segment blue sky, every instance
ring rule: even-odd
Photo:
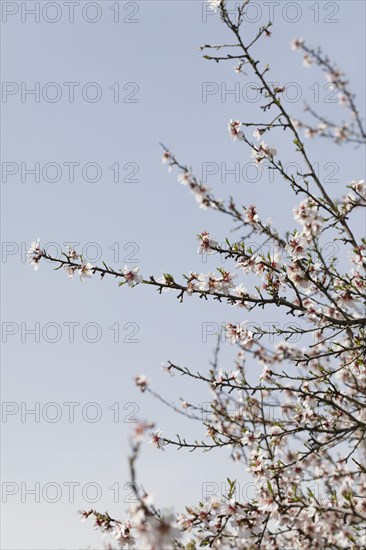
[[[112,280],[69,281],[64,273],[43,263],[37,274],[24,263],[24,247],[39,236],[43,244],[78,242],[90,257],[101,255],[108,264],[119,266],[136,258],[143,275],[214,270],[219,264],[214,256],[204,263],[197,253],[196,234],[208,229],[221,243],[230,234],[231,222],[216,213],[200,210],[187,190],[161,164],[161,141],[201,177],[204,163],[217,163],[219,172],[206,180],[220,198],[234,197],[242,204],[256,203],[264,218],[271,217],[280,230],[292,229],[291,210],[297,202],[282,181],[269,182],[265,172],[258,182],[236,182],[234,176],[223,177],[222,162],[228,170],[239,162],[241,169],[250,162],[250,151],[230,139],[227,130],[228,119],[258,120],[262,114],[247,92],[253,76],[239,77],[230,62],[218,65],[204,60],[198,46],[207,43],[221,44],[231,38],[217,17],[204,14],[201,1],[151,1],[121,3],[118,23],[115,2],[81,3],[75,7],[74,22],[69,22],[69,9],[62,1],[44,11],[45,2],[41,2],[39,23],[24,9],[34,8],[35,2],[2,2],[2,80],[6,85],[2,105],[2,227],[3,257],[2,318],[3,326],[2,399],[9,414],[2,421],[2,477],[10,494],[3,506],[2,546],[7,549],[101,548],[100,536],[78,521],[76,510],[91,506],[121,516],[128,505],[128,434],[132,431],[131,415],[155,421],[165,434],[185,433],[191,439],[201,434],[199,427],[170,414],[159,402],[136,391],[132,376],[145,372],[154,388],[171,399],[182,397],[200,403],[209,399],[208,389],[162,373],[161,361],[170,360],[198,371],[208,369],[216,337],[202,338],[202,324],[247,320],[246,312],[192,298],[180,305],[173,294],[159,294],[147,287],[121,288]],[[272,37],[259,43],[255,54],[270,65],[272,82],[291,83],[300,98],[290,104],[294,117],[302,114],[302,99],[311,99],[319,88],[318,109],[342,119],[341,107],[327,102],[324,78],[316,68],[304,69],[300,55],[291,51],[289,41],[298,36],[315,46],[319,44],[347,72],[360,106],[364,104],[364,1],[256,3],[246,28],[249,35],[266,22],[269,7],[276,9]],[[201,498],[203,482],[223,483],[227,476],[249,483],[242,469],[228,461],[225,452],[202,455],[169,450],[163,453],[144,445],[137,475],[159,505],[180,508]],[[341,195],[347,182],[364,177],[364,157],[354,148],[311,142],[308,149],[324,177],[336,171],[328,189]],[[283,135],[274,138],[280,157],[287,162],[295,159]],[[253,312],[249,320],[263,322],[279,321],[278,312]],[[236,351],[227,344],[222,351],[222,366],[229,368]],[[41,410],[39,422],[21,412],[36,406]],[[25,492],[39,482],[40,502]],[[66,403],[75,403],[75,422],[70,422]],[[37,88],[39,82],[39,103],[23,91]],[[40,181],[27,171],[39,163]],[[101,497],[93,505],[93,487],[100,487]],[[204,98],[202,91],[209,82],[214,93]],[[70,503],[69,484],[75,482],[75,498]],[[39,327],[39,342],[26,330]],[[90,422],[94,410],[103,414],[98,422]],[[73,102],[68,99],[71,81],[76,96]],[[227,90],[240,89],[240,101]],[[118,162],[121,181],[113,182]],[[75,181],[70,181],[70,165],[75,169]],[[70,342],[70,326],[75,328],[74,342]],[[59,501],[50,502],[57,492],[61,488]],[[48,420],[61,410],[58,422]],[[101,93],[100,101],[94,101],[94,93]],[[117,482],[120,492],[115,501]]]

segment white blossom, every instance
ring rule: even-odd
[[[262,141],[260,145],[252,149],[252,156],[257,164],[263,163],[262,162],[266,159],[272,161],[274,156],[277,154],[277,150],[275,148],[271,147],[270,147]]]
[[[139,267],[137,266],[130,268],[126,266],[125,266],[123,270],[123,274],[127,283],[129,287],[133,287],[138,284],[143,282],[143,278],[141,274],[139,272]]]
[[[198,253],[201,254],[212,254],[216,251],[211,249],[218,247],[218,242],[210,237],[210,234],[206,231],[198,235],[197,238],[199,240],[200,244],[198,249]]]
[[[31,245],[27,252],[27,259],[30,265],[33,265],[36,272],[39,268],[39,264],[44,252],[40,247],[40,242],[38,238],[37,241],[32,241]]]
[[[163,447],[167,444],[166,443],[161,436],[162,433],[161,430],[157,430],[157,431],[150,434],[151,438],[151,441],[152,445],[158,449],[165,450]]]
[[[67,255],[70,260],[75,261],[80,259],[80,256],[71,245],[68,245],[68,251]]]
[[[291,42],[291,49],[295,51],[301,48],[304,42],[302,39],[297,38],[292,41]]]
[[[143,392],[147,389],[148,385],[148,383],[147,379],[145,375],[139,375],[134,378],[136,386]]]
[[[243,323],[235,325],[230,323],[226,325],[226,335],[230,340],[232,344],[238,343],[245,349],[251,349],[253,345],[254,341],[253,333],[247,329],[245,321]]]
[[[303,60],[303,66],[307,68],[308,68],[313,65],[314,61],[312,57],[308,54],[305,54]]]
[[[239,120],[235,120],[231,119],[228,124],[228,129],[230,134],[234,141],[237,140],[243,141],[244,137],[243,133],[241,130],[241,123]]]
[[[94,266],[88,262],[82,262],[81,266],[78,268],[78,272],[81,282],[84,282],[86,278],[90,278],[92,275],[92,271]]]

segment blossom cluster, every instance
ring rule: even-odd
[[[220,208],[221,202],[212,198],[210,188],[201,182],[199,183],[188,168],[179,164],[169,150],[165,149],[162,156],[162,163],[168,163],[169,170],[176,166],[180,171],[178,175],[178,182],[183,185],[188,186],[195,198],[201,209],[213,208],[215,209]]]
[[[216,548],[283,550],[360,550],[366,546],[366,489],[364,460],[366,427],[366,274],[366,239],[355,230],[352,218],[353,209],[366,207],[366,187],[363,179],[345,183],[345,195],[340,198],[332,197],[318,176],[298,132],[302,127],[308,137],[333,137],[337,143],[365,143],[365,133],[346,79],[320,51],[307,47],[302,39],[293,40],[292,49],[304,51],[304,66],[318,65],[339,89],[339,103],[350,111],[353,121],[340,126],[310,111],[317,120],[317,127],[312,127],[294,119],[277,97],[284,87],[275,88],[266,80],[267,66],[263,67],[250,52],[256,41],[271,34],[264,26],[247,46],[239,32],[248,0],[236,9],[235,21],[231,19],[224,0],[210,3],[220,8],[221,18],[233,33],[236,43],[232,46],[203,46],[215,51],[233,47],[235,54],[205,56],[216,61],[238,59],[238,69],[251,68],[258,79],[264,103],[261,107],[264,114],[277,110],[269,123],[246,123],[233,118],[228,123],[229,136],[251,148],[253,161],[264,169],[267,159],[271,169],[288,184],[298,198],[292,213],[298,228],[282,234],[269,222],[262,222],[256,205],[221,201],[164,147],[163,162],[178,170],[178,182],[191,190],[200,207],[213,209],[234,219],[241,236],[236,242],[221,247],[209,230],[198,234],[198,253],[225,260],[225,267],[205,274],[192,270],[180,281],[170,273],[144,280],[137,267],[116,270],[86,264],[76,251],[69,248],[64,260],[52,258],[34,241],[28,253],[29,261],[37,270],[41,259],[58,263],[70,277],[77,273],[82,280],[96,273],[116,277],[131,287],[140,284],[154,285],[159,292],[177,292],[179,300],[192,295],[248,310],[283,311],[287,324],[283,327],[269,323],[254,328],[246,321],[225,323],[226,336],[237,352],[232,366],[220,366],[219,344],[209,368],[196,371],[169,361],[163,370],[171,375],[178,374],[204,385],[211,392],[208,407],[182,399],[180,407],[155,393],[146,375],[135,376],[135,385],[143,393],[159,397],[166,406],[191,420],[199,420],[203,428],[202,440],[193,440],[177,435],[171,438],[149,422],[141,422],[135,428],[132,440],[133,454],[130,459],[131,479],[136,480],[134,465],[140,445],[147,439],[158,451],[167,451],[170,447],[191,451],[228,452],[232,460],[243,465],[258,489],[252,500],[237,498],[234,482],[229,481],[229,494],[190,505],[181,515],[157,510],[149,496],[136,490],[137,503],[129,509],[129,519],[118,521],[92,510],[83,513],[83,518],[93,517],[97,528],[110,535],[121,548]],[[259,140],[276,129],[286,130],[305,167],[297,180],[286,174],[276,149]],[[341,243],[344,258],[324,257],[321,246],[325,238]],[[253,145],[242,132],[244,127],[257,127],[253,135],[261,144]],[[254,234],[258,241],[257,249],[247,246]],[[269,252],[264,250],[268,242],[275,244]],[[318,494],[321,481],[324,485],[324,494]]]
[[[39,240],[33,241],[27,253],[27,257],[29,264],[34,266],[35,270],[39,270],[40,261],[43,257],[46,260],[59,263],[66,273],[69,279],[73,279],[76,274],[79,276],[81,282],[83,282],[98,271],[104,276],[105,273],[108,273],[123,277],[124,281],[129,287],[133,287],[143,282],[143,277],[139,272],[139,266],[131,267],[125,266],[120,272],[116,272],[106,269],[97,268],[89,262],[84,261],[81,255],[69,245],[67,252],[63,253],[66,260],[50,257],[45,250],[41,249]]]

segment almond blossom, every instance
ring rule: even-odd
[[[303,60],[303,66],[308,68],[308,67],[312,66],[314,62],[312,58],[309,54],[305,54]]]
[[[366,185],[364,180],[360,180],[358,181],[353,181],[349,184],[356,192],[359,195],[363,198],[366,199]]]
[[[249,205],[246,211],[246,219],[251,225],[255,226],[257,225],[259,221],[259,217],[255,205]]]
[[[140,392],[144,392],[148,386],[148,382],[146,376],[142,375],[139,375],[135,377],[135,383],[137,387],[142,391]]]
[[[245,349],[249,349],[253,346],[254,340],[252,332],[246,328],[246,324],[245,322],[238,325],[234,325],[230,323],[226,325],[226,335],[230,340],[232,344],[239,343]]]
[[[69,245],[67,246],[68,250],[67,255],[70,260],[75,261],[79,260],[80,258],[80,256],[71,245]]]
[[[165,442],[162,438],[161,435],[162,434],[161,430],[157,430],[156,432],[150,434],[151,438],[151,441],[152,445],[158,449],[165,450],[164,448],[163,448],[166,443]]]
[[[78,267],[75,265],[65,265],[64,268],[65,272],[66,272],[69,279],[73,279],[73,278],[75,274],[78,270]]]
[[[211,254],[215,253],[215,252],[214,248],[218,247],[218,242],[210,237],[210,234],[206,231],[203,232],[197,236],[197,238],[200,243],[198,250],[199,255],[200,254]]]
[[[296,38],[298,39],[294,39],[291,43],[291,48],[292,50],[296,50],[300,49],[304,42],[302,39]]]
[[[262,141],[259,146],[253,148],[252,151],[252,156],[256,163],[256,164],[260,164],[266,159],[270,161],[272,161],[274,156],[277,154],[277,150],[275,148],[271,147],[270,147]]]
[[[170,382],[180,384],[181,377],[204,387],[203,395],[193,391],[188,398],[179,397],[178,403],[155,392],[144,374],[135,376],[135,385],[145,395],[154,397],[185,421],[199,421],[201,432],[187,428],[183,435],[174,429],[166,437],[149,421],[140,422],[133,428],[129,464],[136,500],[127,513],[128,519],[118,520],[93,510],[83,512],[83,519],[92,517],[97,528],[122,548],[200,548],[260,550],[361,550],[366,544],[366,487],[364,461],[365,443],[366,317],[364,307],[366,296],[366,238],[355,212],[366,206],[364,180],[341,182],[335,187],[319,176],[316,160],[301,132],[319,142],[329,139],[332,145],[366,144],[364,125],[345,76],[320,50],[310,47],[300,38],[291,43],[292,49],[302,51],[305,66],[314,65],[324,72],[325,78],[336,85],[348,119],[341,123],[316,112],[317,106],[306,109],[314,124],[295,119],[288,104],[278,98],[283,89],[267,79],[269,67],[257,57],[256,42],[271,36],[270,24],[260,27],[256,36],[248,39],[245,27],[246,0],[233,11],[222,0],[210,3],[220,11],[221,20],[233,37],[222,45],[205,45],[201,49],[207,51],[206,59],[218,62],[235,59],[240,76],[249,72],[259,85],[261,120],[245,121],[232,118],[227,126],[231,137],[252,149],[252,158],[263,170],[270,168],[280,198],[284,188],[294,193],[292,216],[299,228],[280,231],[275,222],[287,219],[286,201],[278,200],[273,208],[274,223],[260,220],[257,206],[249,201],[246,191],[240,192],[237,202],[232,196],[222,201],[164,146],[163,161],[178,170],[178,181],[193,193],[198,205],[230,220],[236,237],[219,226],[220,241],[215,240],[207,230],[198,235],[198,254],[211,254],[209,272],[202,274],[196,264],[184,275],[166,273],[143,280],[138,267],[111,268],[104,262],[96,267],[86,262],[71,248],[60,258],[53,258],[35,241],[28,252],[30,262],[37,269],[41,258],[63,269],[71,277],[78,272],[82,281],[94,273],[134,288],[138,283],[177,295],[179,305],[186,299],[225,307],[225,335],[236,348],[230,365],[231,346],[221,354],[221,333],[210,362],[192,361],[194,367],[168,360],[162,369],[171,375]],[[247,482],[240,472],[246,472],[255,488],[252,498],[236,490],[236,481],[226,478],[227,491],[186,506],[183,513],[160,511],[136,481],[136,462],[148,432],[153,448],[165,451],[177,449],[191,457],[211,451],[240,465],[237,482]],[[254,139],[271,132],[271,141],[280,130],[287,150],[300,165],[295,178],[288,174],[276,149],[262,142],[253,146],[243,134],[243,128],[255,128]],[[233,322],[245,308],[249,321]],[[337,245],[328,255],[326,244]],[[186,389],[183,382],[177,391]]]
[[[209,5],[210,9],[215,10],[223,4],[223,0],[206,0],[207,4]]]
[[[80,266],[77,270],[80,278],[80,281],[83,282],[88,278],[92,277],[93,269],[94,266],[88,262],[82,262]]]
[[[184,185],[185,185],[189,184],[191,180],[191,176],[190,172],[186,171],[185,171],[178,175],[178,182]]]
[[[139,267],[137,266],[130,268],[126,266],[125,266],[123,270],[123,274],[126,281],[129,287],[133,287],[137,285],[138,284],[143,282],[143,278],[141,274],[139,272]]]
[[[264,133],[265,133],[266,129],[261,128],[257,128],[253,133],[253,137],[255,138],[259,141]]]
[[[228,124],[228,129],[230,134],[234,141],[238,139],[239,140],[243,140],[244,138],[243,132],[241,130],[241,123],[239,120],[235,120],[231,119]]]
[[[40,247],[40,243],[39,239],[36,241],[32,241],[31,245],[27,252],[27,259],[30,265],[33,265],[36,272],[39,268],[39,264],[41,259],[43,255],[43,251]]]
[[[288,244],[286,248],[290,255],[292,260],[298,260],[306,257],[306,250],[308,247],[308,241],[296,231],[295,231],[293,235],[289,240]]]
[[[293,210],[294,215],[294,219],[298,221],[303,227],[302,236],[309,241],[320,233],[322,226],[322,220],[319,214],[318,205],[311,199],[306,199],[300,203],[300,205]]]

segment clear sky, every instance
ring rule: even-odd
[[[218,65],[204,60],[197,47],[206,43],[223,43],[231,39],[217,16],[207,15],[201,1],[1,2],[2,12],[2,273],[2,401],[2,545],[4,549],[53,549],[102,548],[100,535],[78,520],[77,509],[93,507],[121,517],[129,502],[127,458],[133,418],[154,420],[166,435],[184,434],[191,439],[203,435],[198,426],[168,412],[158,401],[136,391],[132,376],[145,372],[154,388],[171,400],[181,397],[201,404],[209,399],[208,389],[162,373],[161,362],[168,359],[202,372],[208,369],[216,336],[202,337],[205,322],[212,333],[223,322],[247,320],[247,312],[192,297],[179,304],[173,293],[159,294],[148,287],[119,288],[114,280],[69,281],[64,273],[42,263],[37,274],[24,262],[24,250],[34,238],[59,247],[74,241],[92,263],[97,255],[113,267],[138,264],[143,275],[214,270],[218,265],[215,256],[205,263],[197,253],[196,234],[208,229],[221,243],[230,234],[231,222],[216,213],[200,210],[191,195],[161,163],[161,141],[201,177],[208,166],[217,173],[206,178],[218,198],[233,196],[242,204],[256,203],[264,219],[270,216],[281,231],[294,228],[290,211],[297,202],[282,181],[269,182],[267,173],[252,182],[224,173],[240,162],[240,170],[249,170],[250,151],[231,141],[226,126],[230,117],[254,122],[262,116],[250,89],[254,76],[237,76],[231,62]],[[300,36],[314,46],[320,44],[348,75],[361,107],[364,103],[365,2],[354,0],[331,2],[254,2],[246,28],[249,36],[274,13],[273,36],[257,45],[256,56],[270,65],[272,81],[288,85],[292,114],[301,116],[303,99],[318,99],[317,108],[342,119],[341,107],[330,102],[323,75],[315,68],[304,69],[300,54],[290,51],[289,40]],[[203,455],[170,449],[162,453],[145,444],[137,474],[158,505],[181,508],[202,498],[205,483],[223,484],[227,476],[248,484],[245,472],[227,460],[226,451]],[[331,192],[343,194],[346,182],[364,177],[364,159],[356,149],[312,141],[308,148]],[[282,135],[278,134],[274,142],[283,161],[295,160]],[[278,312],[253,312],[249,320],[264,322],[279,321]],[[224,344],[221,365],[229,369],[236,350]],[[40,410],[39,416],[25,413],[30,409]],[[70,411],[74,406],[74,421],[70,422]],[[240,97],[226,92],[235,89]]]

